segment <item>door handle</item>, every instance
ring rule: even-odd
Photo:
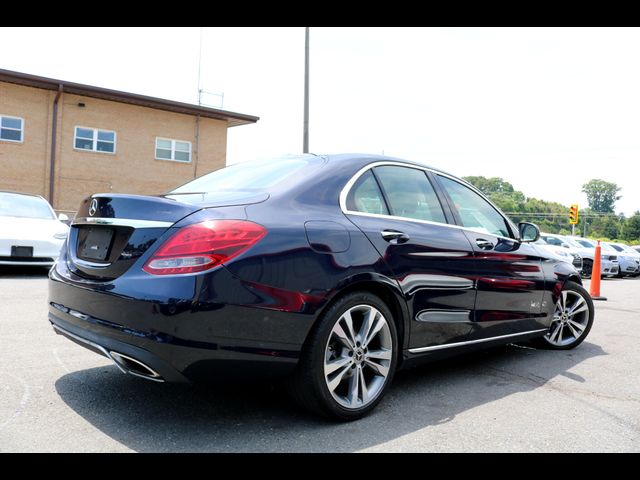
[[[484,250],[489,250],[493,248],[494,244],[490,241],[483,239],[476,239],[476,245],[480,248]]]
[[[381,234],[384,240],[390,243],[399,244],[407,242],[410,238],[408,235],[402,232],[394,230],[382,230]]]

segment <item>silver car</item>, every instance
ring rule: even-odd
[[[620,243],[606,242],[619,253],[618,259],[619,261],[620,270],[619,277],[626,276],[636,277],[640,275],[640,253],[628,246]]]
[[[591,276],[594,260],[596,241],[580,237],[574,237],[564,236],[563,239],[571,246],[578,248],[583,258],[583,276]],[[617,257],[617,252],[610,247],[601,246],[601,276],[613,276],[619,274],[619,265]]]

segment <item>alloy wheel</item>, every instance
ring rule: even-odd
[[[551,344],[558,347],[563,347],[571,344],[579,340],[585,332],[589,324],[590,314],[588,304],[585,298],[578,292],[571,290],[563,290],[556,304],[552,323],[547,334],[545,335],[545,339]]]
[[[388,321],[380,311],[372,306],[363,304],[352,307],[342,314],[332,328],[325,348],[324,375],[326,385],[334,400],[346,409],[359,409],[374,401],[382,391],[390,371],[393,354],[393,346],[392,337]]]

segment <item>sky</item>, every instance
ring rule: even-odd
[[[616,210],[630,216],[640,205],[640,28],[345,28],[310,27],[310,151],[318,154],[352,152],[382,154],[417,161],[459,175],[500,176],[530,197],[587,207],[581,186],[593,177],[616,183],[622,188]],[[0,68],[197,104],[199,89],[225,95],[222,108],[261,117],[257,124],[229,129],[228,163],[302,152],[304,27],[78,28],[0,28]],[[204,94],[203,102],[220,108],[220,96]]]

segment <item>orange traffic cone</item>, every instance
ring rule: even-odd
[[[593,300],[601,300],[606,302],[607,298],[600,295],[601,271],[601,250],[600,241],[599,239],[597,245],[595,248],[595,252],[593,265],[591,275],[590,291],[589,293]]]

